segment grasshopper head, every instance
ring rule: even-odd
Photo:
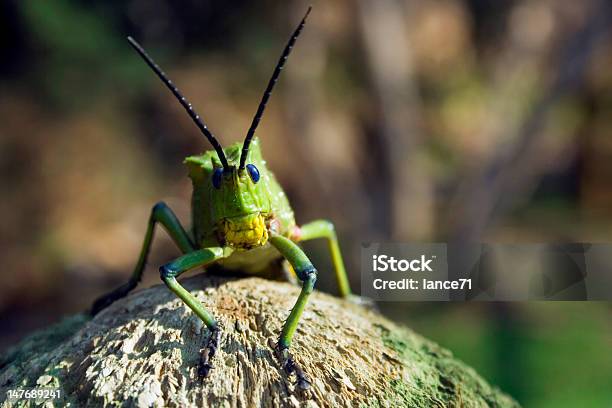
[[[213,170],[210,182],[212,187],[213,207],[213,219],[217,226],[218,235],[227,245],[238,248],[249,248],[264,245],[268,238],[267,219],[270,214],[270,201],[266,186],[268,178],[265,162],[261,159],[261,153],[256,140],[251,147],[249,157],[251,162],[241,169],[236,165],[225,168],[213,158]],[[226,149],[226,154],[231,163],[237,163],[242,144],[236,144]]]
[[[224,167],[213,152],[208,152],[203,155],[186,159],[188,164],[198,161],[203,170],[202,183],[208,194],[206,194],[210,202],[209,210],[212,224],[216,229],[219,240],[227,245],[236,248],[248,249],[266,244],[268,237],[268,223],[271,213],[271,202],[267,186],[270,177],[260,152],[258,140],[254,139],[249,152],[249,163],[241,170],[238,165],[242,144],[235,144],[224,149],[230,166]]]

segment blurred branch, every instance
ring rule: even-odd
[[[481,239],[484,230],[495,215],[508,210],[516,203],[517,193],[529,185],[540,179],[547,167],[542,165],[547,159],[539,155],[539,134],[545,124],[548,114],[559,98],[575,90],[581,84],[587,64],[597,45],[607,31],[610,20],[610,9],[608,3],[603,0],[597,3],[589,17],[579,29],[573,34],[560,54],[558,61],[551,65],[558,67],[558,71],[550,86],[543,94],[523,123],[518,127],[517,136],[512,139],[517,141],[510,148],[497,151],[488,162],[466,181],[457,194],[460,204],[450,209],[451,218],[450,239],[458,241],[475,241]],[[497,140],[496,134],[489,137]]]
[[[323,107],[324,99],[323,78],[325,68],[328,62],[327,40],[324,27],[315,18],[308,21],[308,31],[300,40],[299,48],[300,52],[292,56],[293,68],[283,73],[287,84],[283,91],[286,102],[284,109],[287,113],[287,125],[290,129],[290,133],[301,136],[294,138],[287,138],[287,144],[295,145],[291,150],[294,154],[293,161],[297,167],[309,169],[309,173],[315,182],[318,195],[322,197],[322,202],[328,202],[333,199],[333,184],[329,182],[329,168],[325,168],[329,163],[322,163],[321,150],[327,147],[317,140],[316,124],[321,120],[321,116],[325,113]],[[292,21],[298,19],[304,11],[302,5],[295,3],[291,8],[287,21]],[[300,184],[295,188],[302,189],[301,193],[306,197],[310,195],[312,186],[305,184]],[[327,210],[334,211],[333,207]]]
[[[386,183],[385,197],[373,197],[377,200],[386,200],[387,230],[383,232],[386,237],[393,239],[424,239],[432,234],[433,213],[431,184],[423,166],[418,159],[418,148],[421,143],[422,138],[416,124],[419,116],[420,105],[416,87],[413,80],[414,76],[413,62],[406,30],[406,15],[405,4],[395,0],[385,0],[374,2],[363,0],[356,1],[365,54],[369,70],[372,91],[379,111],[376,126],[375,142],[379,144],[382,155],[378,168],[376,183]],[[383,214],[378,214],[377,221],[382,221]]]

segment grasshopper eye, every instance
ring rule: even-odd
[[[213,186],[217,189],[219,189],[221,185],[223,173],[223,168],[216,168],[213,173],[212,178],[212,182]]]
[[[246,167],[250,177],[254,183],[257,183],[258,182],[260,178],[260,174],[256,166],[252,164],[247,164]]]

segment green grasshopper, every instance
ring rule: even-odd
[[[221,331],[216,319],[198,300],[177,281],[178,276],[194,268],[219,266],[224,270],[239,270],[249,274],[262,276],[276,263],[283,259],[287,261],[302,284],[301,291],[283,327],[274,351],[287,375],[296,374],[298,387],[303,390],[310,388],[310,380],[294,360],[288,349],[317,278],[317,270],[297,243],[318,238],[327,238],[340,293],[345,299],[352,297],[333,223],[325,220],[318,220],[298,227],[295,221],[293,211],[284,192],[262,158],[258,141],[254,135],[273,89],[310,12],[310,7],[287,43],[270,79],[243,144],[237,143],[224,149],[178,89],[139,44],[129,36],[128,41],[174,95],[214,148],[201,155],[187,157],[185,161],[193,184],[192,207],[192,230],[190,234],[185,230],[172,210],[163,202],[157,203],[152,209],[140,256],[129,281],[115,290],[97,299],[92,306],[91,314],[95,315],[115,301],[125,296],[136,287],[141,278],[150,249],[156,223],[161,224],[182,252],[182,256],[160,267],[161,280],[204,322],[210,332],[205,346],[202,350],[198,372],[201,377],[206,377],[212,367],[212,360],[219,346]]]

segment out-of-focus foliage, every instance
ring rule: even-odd
[[[469,239],[512,242],[549,241],[609,241],[612,224],[612,150],[610,14],[606,1],[551,0],[491,2],[478,0],[396,1],[345,0],[334,2],[315,1],[311,18],[291,57],[258,131],[267,160],[289,195],[300,222],[324,216],[336,222],[354,287],[359,287],[359,243],[380,240],[422,240]],[[0,251],[5,279],[0,287],[0,346],[6,347],[32,329],[88,306],[94,297],[122,282],[129,274],[139,249],[151,205],[165,199],[188,224],[190,187],[181,158],[209,147],[179,106],[123,39],[133,34],[169,73],[225,145],[243,138],[269,76],[287,37],[308,5],[298,2],[110,1],[13,1],[0,4],[0,183]],[[544,407],[604,406],[612,401],[610,304],[532,303],[528,304],[394,304],[382,309],[446,346],[526,405]],[[168,238],[159,232],[143,284],[158,282],[156,266],[177,254]],[[323,272],[331,269],[322,242],[306,245]],[[321,288],[334,291],[332,274],[321,273]]]

